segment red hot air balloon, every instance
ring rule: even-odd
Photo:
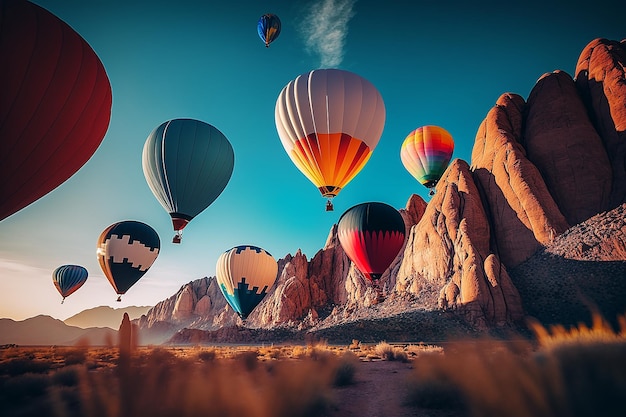
[[[338,222],[338,236],[341,246],[351,260],[366,278],[373,282],[379,292],[378,282],[383,273],[387,270],[402,248],[405,240],[405,223],[400,213],[394,208],[384,203],[378,202],[370,202],[356,205],[343,213]]]
[[[87,42],[67,24],[43,8],[27,1],[15,0],[2,0],[0,7],[0,221],[42,197],[67,180],[87,162],[99,146],[108,128],[111,112],[112,96],[110,83],[102,63]]]

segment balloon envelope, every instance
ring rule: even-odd
[[[0,142],[0,221],[36,201],[66,181],[88,161],[100,144],[109,126],[112,100],[111,86],[102,63],[87,42],[67,24],[43,8],[27,1],[5,0],[0,3]]]
[[[382,134],[386,116],[384,103],[378,90],[370,82],[358,75],[347,71],[335,69],[318,69],[302,75],[288,83],[280,93],[275,106],[275,122],[280,139],[285,150],[295,165],[319,190],[324,197],[333,198],[355,177],[368,161]]]
[[[271,254],[259,247],[248,245],[235,247],[223,253],[218,259],[216,267],[217,281],[224,296],[231,307],[244,319],[249,315],[265,296],[276,280],[278,269],[278,264]]]
[[[281,31],[281,22],[278,16],[274,14],[263,14],[259,19],[257,25],[257,31],[259,36],[264,43],[266,47],[278,37]]]
[[[405,139],[401,147],[400,153],[402,162],[408,172],[427,188],[431,188],[435,186],[443,174],[449,163],[454,149],[454,142],[450,133],[441,127],[435,126],[423,126],[411,132]]]
[[[81,287],[86,281],[88,277],[88,271],[84,267],[77,265],[62,265],[55,269],[52,274],[52,279],[55,286],[58,291],[62,296],[63,300]]]
[[[176,232],[175,243],[180,242],[180,234],[183,228],[195,217],[215,201],[225,188],[231,177],[234,166],[234,151],[228,139],[215,126],[193,119],[172,119],[158,126],[148,137],[144,145],[142,159],[143,171],[147,182],[155,197],[170,215]]]
[[[97,244],[97,257],[100,265],[105,275],[115,290],[117,294],[124,294],[146,273],[158,256],[160,248],[160,240],[156,230],[144,223],[130,220],[115,223],[108,227],[100,234]]]
[[[390,265],[403,247],[405,239],[405,223],[400,213],[394,208],[384,203],[376,202],[357,204],[342,214],[338,224],[338,237],[343,249],[351,260],[367,279],[374,281],[378,280]]]

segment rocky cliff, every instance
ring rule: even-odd
[[[571,285],[560,285],[572,277],[555,270],[550,275],[527,273],[539,269],[537,263],[552,255],[568,260],[572,255],[568,251],[588,252],[587,243],[568,243],[566,252],[556,255],[548,250],[565,235],[573,240],[581,238],[570,230],[600,213],[621,208],[626,199],[626,43],[597,38],[584,49],[576,67],[576,79],[559,69],[541,76],[526,100],[516,93],[504,93],[496,102],[478,129],[470,163],[457,159],[452,162],[436,187],[436,193],[428,204],[420,196],[412,195],[401,212],[406,225],[407,237],[404,248],[381,280],[386,298],[379,304],[375,291],[364,280],[346,256],[337,239],[336,226],[331,229],[325,246],[310,259],[299,251],[280,260],[276,284],[247,320],[245,326],[260,328],[321,329],[368,317],[388,317],[409,311],[451,313],[475,328],[488,329],[521,323],[529,314],[551,322],[546,304],[565,312],[568,307],[561,300],[584,299],[586,303],[611,304],[610,314],[626,311],[624,274],[620,273],[624,261],[623,229],[599,219],[592,224],[607,226],[607,233],[595,233],[599,241],[592,248],[603,248],[601,258],[592,262],[616,262],[603,277],[586,286],[591,278],[577,277],[575,297]],[[240,323],[219,292],[214,278],[205,278],[184,285],[177,294],[160,303],[138,321],[142,329],[162,328],[172,332],[183,327],[210,330]],[[558,316],[573,323],[587,318],[590,310],[583,311],[577,303],[572,312]],[[606,290],[594,291],[600,285]]]

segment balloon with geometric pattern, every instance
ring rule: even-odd
[[[324,198],[328,198],[327,211],[333,210],[332,199],[360,172],[370,158],[382,135],[386,116],[384,103],[381,95],[374,85],[362,77],[354,73],[337,69],[318,69],[299,76],[287,84],[280,93],[275,105],[275,123],[283,147],[294,164],[318,189]]]
[[[278,265],[272,255],[265,250],[256,246],[248,245],[243,245],[232,248],[221,255],[218,259],[216,267],[217,282],[222,293],[229,304],[244,321],[265,296],[274,283],[277,277]]]
[[[52,279],[55,286],[58,291],[63,297],[61,303],[63,303],[66,298],[80,288],[86,281],[88,277],[88,270],[82,266],[76,265],[62,265],[55,269],[52,274]]]
[[[400,154],[402,163],[409,173],[428,189],[430,195],[434,195],[434,188],[446,169],[451,159],[454,149],[454,142],[450,133],[441,127],[429,125],[421,127],[411,132],[405,139],[401,147]]]
[[[137,221],[128,220],[115,223],[105,229],[100,235],[97,242],[97,257],[100,265],[105,275],[116,292],[119,296],[117,301],[121,301],[121,295],[126,293],[149,269],[158,256],[160,248],[160,240],[156,231],[148,225]]]
[[[257,31],[259,36],[264,43],[266,47],[269,47],[269,44],[273,42],[279,35],[281,31],[281,22],[278,16],[274,14],[263,14],[259,19],[257,23]]]

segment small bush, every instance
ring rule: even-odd
[[[335,374],[334,376],[333,385],[339,387],[343,386],[352,385],[354,381],[356,370],[359,360],[354,353],[348,351],[341,356],[336,366]]]
[[[87,357],[87,353],[86,349],[80,348],[75,348],[77,349],[72,349],[65,352],[64,357],[64,362],[66,366],[73,365],[81,364],[85,363]]]
[[[200,361],[205,362],[211,362],[215,360],[217,355],[216,356],[216,351],[213,349],[209,350],[203,350],[199,352],[197,356]]]

